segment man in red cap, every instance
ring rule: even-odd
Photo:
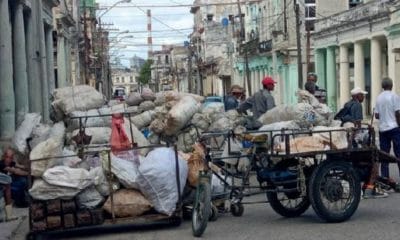
[[[240,105],[238,109],[239,112],[246,112],[246,110],[251,109],[252,112],[255,119],[257,119],[263,114],[269,110],[275,107],[275,101],[272,95],[271,96],[271,91],[273,91],[276,83],[273,79],[272,77],[266,76],[262,81],[263,89],[257,92],[247,99],[241,104]]]

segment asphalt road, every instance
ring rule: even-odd
[[[244,239],[293,240],[337,240],[341,239],[364,240],[374,239],[387,240],[392,240],[399,239],[400,229],[400,193],[391,193],[389,198],[362,200],[358,209],[351,219],[346,222],[338,224],[328,224],[320,220],[311,208],[304,214],[300,217],[292,219],[284,218],[278,215],[266,204],[246,205],[243,217],[234,217],[228,213],[220,215],[217,221],[209,223],[202,239]],[[174,227],[156,228],[144,230],[137,230],[123,229],[116,232],[96,234],[90,234],[80,233],[74,236],[52,236],[52,239],[82,239],[105,240],[109,239],[118,240],[128,240],[195,239],[192,235],[190,221],[185,221],[180,227]],[[263,200],[264,196],[257,196],[245,199],[247,200]],[[24,228],[28,229],[26,224],[16,237],[16,239],[23,239],[22,235]]]

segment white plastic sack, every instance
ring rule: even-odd
[[[54,157],[62,155],[62,151],[64,142],[65,130],[64,123],[60,122],[55,124],[51,129],[49,134],[50,138],[45,141],[40,143],[31,150],[30,157],[31,162],[32,160],[31,167],[31,175],[37,177],[41,176],[48,166],[49,162],[58,161]],[[44,160],[37,160],[42,159]]]
[[[296,94],[298,97],[298,103],[305,103],[309,104],[314,107],[317,107],[320,103],[316,97],[307,91],[305,90],[298,90],[296,93]]]
[[[155,113],[155,111],[151,110],[147,111],[146,111],[131,118],[132,123],[139,129],[141,129],[149,125],[150,125],[151,122]]]
[[[111,171],[118,179],[121,184],[126,188],[130,188],[139,189],[139,186],[137,182],[138,174],[138,164],[133,161],[133,159],[130,159],[132,160],[120,158],[118,157],[113,154],[111,154]]]
[[[77,195],[76,200],[77,198],[77,204],[79,208],[84,209],[92,209],[96,208],[104,201],[104,197],[98,192],[94,186],[92,186],[85,189]]]
[[[90,144],[104,144],[109,143],[109,142],[111,135],[111,128],[107,127],[88,127],[90,128],[85,128],[85,131],[86,135],[92,136]],[[79,134],[79,129],[77,129],[72,132],[72,136],[75,136]]]
[[[81,168],[72,168],[65,166],[57,166],[47,169],[43,174],[43,179],[48,183],[56,186],[67,187],[71,188],[84,189],[94,184],[94,179],[91,179],[90,176],[89,171]]]
[[[97,191],[104,197],[109,195],[110,193],[110,191],[109,184],[105,175],[102,167],[100,166],[98,167],[97,167],[90,169],[89,174],[92,179],[94,179],[94,184]]]
[[[142,101],[143,103],[143,98],[142,98],[140,93],[136,92],[131,92],[128,96],[128,97],[125,102],[126,102],[128,106],[138,106]]]
[[[174,150],[170,148],[157,148],[149,153],[145,159],[141,163],[139,167],[139,174],[138,181],[141,191],[152,204],[157,211],[170,216],[175,210],[178,199],[178,191],[176,177],[176,158]],[[188,175],[188,169],[187,162],[179,157],[178,156],[179,169],[180,189],[182,194]]]
[[[313,131],[324,131],[337,130],[341,130],[339,131],[332,131],[331,134],[329,132],[325,132],[317,133],[313,135],[314,137],[319,139],[329,145],[330,141],[332,141],[333,149],[340,149],[347,148],[348,146],[347,133],[343,127],[333,127],[317,126],[313,128]]]
[[[220,113],[225,112],[225,107],[223,103],[216,102],[212,102],[203,107],[202,112],[204,114],[211,114],[219,112]]]
[[[44,141],[49,138],[50,130],[51,130],[51,126],[46,124],[39,124],[34,127],[31,135],[32,139],[32,140],[30,143],[32,149],[38,145],[39,143]]]
[[[287,106],[283,105],[281,106],[277,106],[271,109],[259,117],[258,121],[265,125],[277,122],[294,120],[295,116],[295,111],[294,106]]]
[[[168,135],[173,135],[187,124],[195,113],[198,112],[198,111],[200,107],[196,100],[192,97],[188,96],[181,99],[169,112],[166,124],[167,126],[164,132]]]
[[[74,86],[55,89],[53,95],[54,101],[51,103],[56,112],[61,112],[67,115],[75,111],[86,111],[86,110],[99,108],[105,103],[103,95],[94,88],[87,85],[77,85],[79,86]]]
[[[41,119],[41,118],[40,114],[36,113],[29,113],[25,114],[24,119],[16,131],[13,138],[13,143],[17,150],[21,153],[25,153],[27,149],[27,146],[26,139],[30,137],[35,126],[39,124]]]
[[[75,111],[68,115],[72,118],[73,117],[82,117],[81,120],[82,125],[81,127],[110,127],[111,125],[111,116],[107,116],[99,117],[99,115],[107,115],[111,114],[111,108],[101,108],[97,109],[92,109],[85,112],[83,111]],[[74,118],[76,119],[71,119],[67,122],[68,128],[68,129],[72,131],[72,130],[79,129],[80,125],[79,120],[80,122],[79,118]],[[95,117],[85,118],[88,116],[93,116]]]
[[[63,199],[71,199],[77,195],[81,190],[76,188],[62,187],[49,184],[43,180],[41,179],[35,179],[31,188],[30,190],[29,188],[29,193],[33,199],[40,200]]]

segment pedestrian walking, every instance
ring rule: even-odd
[[[375,108],[375,118],[379,120],[379,139],[380,149],[385,152],[390,153],[392,143],[393,145],[393,150],[396,157],[400,157],[400,97],[392,92],[393,85],[393,81],[389,78],[384,78],[382,81],[382,87],[383,91],[377,98]],[[389,163],[381,163],[381,176],[388,178],[390,177],[389,170]],[[400,163],[398,163],[399,170],[400,172]]]

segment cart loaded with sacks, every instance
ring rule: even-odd
[[[204,170],[200,172],[192,217],[192,225],[193,235],[197,237],[201,236],[205,230],[212,210],[211,201],[211,179],[217,177],[230,192],[225,208],[230,210],[234,216],[241,216],[244,212],[244,204],[257,202],[243,202],[244,198],[252,194],[265,193],[267,201],[275,212],[285,217],[297,217],[303,214],[311,205],[318,216],[327,222],[342,222],[348,220],[357,209],[361,198],[362,183],[374,181],[384,187],[394,187],[377,175],[377,162],[398,162],[395,157],[381,151],[375,146],[375,130],[368,126],[361,129],[349,128],[301,130],[255,131],[214,133],[203,133],[199,141],[203,144],[206,150],[206,156],[204,160]],[[217,141],[226,143],[224,149],[218,149]]]

